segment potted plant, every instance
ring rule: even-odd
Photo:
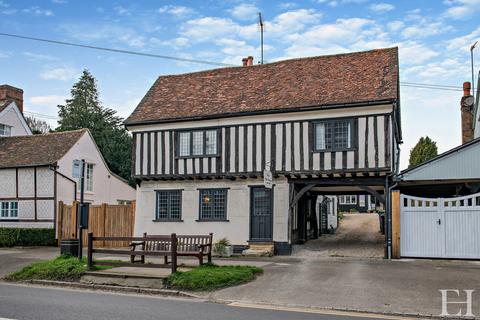
[[[213,249],[213,253],[217,256],[222,257],[229,257],[233,255],[233,246],[232,246],[227,238],[223,238],[214,243]]]

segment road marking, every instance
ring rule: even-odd
[[[5,318],[0,318],[0,320],[15,320],[17,319]]]
[[[359,317],[375,319],[398,320],[417,320],[421,318],[415,318],[389,315],[369,313],[356,312],[342,311],[322,309],[317,309],[302,307],[292,307],[271,305],[250,303],[232,302],[227,305],[234,307],[248,308],[281,311],[296,312],[329,315]]]

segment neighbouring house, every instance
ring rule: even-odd
[[[394,217],[396,228],[396,257],[411,257],[480,259],[480,192],[480,132],[478,128],[480,124],[478,96],[475,105],[471,89],[470,82],[463,84],[464,94],[460,103],[461,109],[462,145],[441,154],[421,164],[403,171],[399,175],[397,188],[400,192],[398,202],[398,214]]]
[[[181,234],[207,234],[212,231],[216,239],[227,237],[237,251],[260,244],[273,246],[277,254],[289,253],[292,244],[303,243],[319,233],[311,228],[318,228],[317,197],[324,194],[347,194],[365,192],[385,201],[391,177],[398,167],[398,145],[401,141],[398,58],[397,47],[363,52],[294,59],[253,66],[253,57],[244,58],[244,66],[226,68],[176,75],[160,76],[125,123],[133,135],[133,176],[138,180],[135,233],[166,234],[173,232]],[[264,170],[272,173],[273,187],[268,189],[264,183]]]
[[[31,135],[32,133],[23,115],[23,90],[9,85],[0,85],[0,137],[7,136],[12,136]]]
[[[383,210],[383,205],[373,196],[369,194],[352,194],[348,195],[342,195],[338,196],[338,210],[341,212],[354,212],[365,213],[379,211]]]
[[[51,228],[56,226],[56,214],[59,202],[70,203],[79,198],[79,168],[74,160],[86,159],[85,197],[85,201],[94,204],[106,203],[113,204],[121,203],[135,199],[135,189],[129,186],[127,182],[110,171],[91,134],[87,129],[35,135],[0,137],[0,227],[42,227]]]

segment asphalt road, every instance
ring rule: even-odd
[[[347,319],[373,319],[363,317],[343,315],[305,313],[236,307],[188,299],[175,299],[147,296],[119,294],[111,293],[27,286],[4,283],[0,283],[0,319],[49,319],[53,320],[86,319],[92,319],[96,320],[103,319],[137,319],[173,319],[218,320],[234,319],[238,320],[249,319],[275,320],[288,319],[302,320],[313,319],[330,319],[334,320]]]

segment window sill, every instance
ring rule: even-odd
[[[155,219],[151,221],[155,222],[182,222],[185,220],[179,219]]]
[[[200,155],[182,156],[175,156],[176,159],[195,159],[212,158],[219,158],[220,156],[219,154],[216,154],[212,155]]]
[[[222,220],[216,219],[198,219],[194,221],[199,222],[230,222],[230,220],[226,219]]]
[[[357,151],[357,148],[347,148],[345,149],[331,149],[317,150],[313,150],[313,153],[320,153],[331,152],[335,152],[352,151]]]

